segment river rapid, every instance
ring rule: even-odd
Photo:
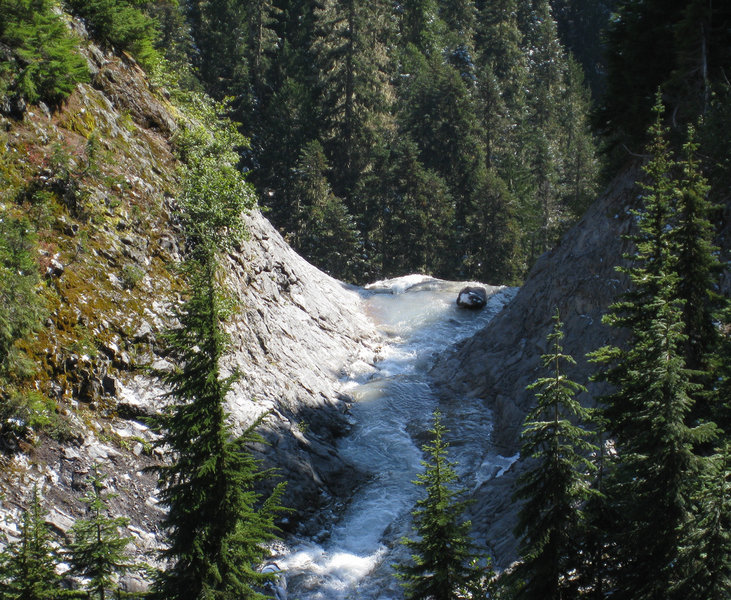
[[[456,307],[456,297],[466,283],[444,281],[419,275],[411,275],[372,284],[361,290],[366,312],[387,339],[375,368],[363,366],[342,382],[343,389],[352,399],[352,431],[339,442],[338,450],[341,456],[369,474],[369,480],[354,492],[352,500],[337,514],[329,528],[314,539],[289,539],[286,552],[275,562],[284,573],[279,595],[298,600],[382,600],[403,598],[401,588],[391,565],[408,560],[408,552],[398,540],[411,533],[410,513],[424,489],[411,483],[423,468],[421,446],[429,440],[433,411],[439,407],[448,430],[449,458],[456,463],[461,485],[474,488],[486,479],[500,475],[518,457],[503,457],[489,453],[490,415],[480,398],[451,398],[440,401],[435,394],[429,372],[438,355],[485,326],[515,294],[515,288],[485,286],[489,295],[487,307],[477,312]]]

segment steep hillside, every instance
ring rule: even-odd
[[[441,383],[444,400],[462,395],[484,399],[486,409],[492,412],[494,423],[487,450],[509,457],[516,456],[520,449],[520,437],[525,416],[535,401],[533,392],[524,388],[544,374],[541,364],[541,355],[547,352],[546,337],[550,330],[553,313],[558,308],[564,325],[564,351],[576,358],[577,364],[567,370],[567,377],[588,386],[588,392],[578,396],[584,404],[592,405],[605,388],[600,384],[587,381],[596,368],[586,360],[586,354],[607,344],[622,344],[622,332],[604,325],[601,320],[608,307],[627,287],[627,279],[616,271],[615,266],[625,263],[623,255],[632,249],[624,237],[632,227],[630,208],[635,206],[639,191],[635,183],[641,174],[639,165],[631,165],[620,174],[573,228],[565,234],[557,247],[540,257],[513,301],[483,330],[440,359],[432,373]],[[511,499],[514,481],[524,465],[516,461],[506,475],[484,482],[474,493],[473,522],[503,567],[517,558],[516,540],[511,533],[515,525],[516,505]],[[731,202],[727,202],[723,217],[725,225],[718,240],[726,257],[729,253],[728,217],[731,212]],[[722,276],[722,291],[729,296],[729,269]]]
[[[164,403],[164,390],[146,368],[166,366],[162,333],[170,323],[171,307],[180,301],[180,284],[175,269],[183,243],[177,221],[176,197],[181,183],[172,138],[186,119],[168,100],[164,89],[154,88],[131,57],[110,55],[92,46],[85,52],[94,80],[79,86],[59,110],[52,112],[42,105],[31,107],[19,118],[0,116],[0,207],[7,218],[27,219],[38,233],[38,263],[44,274],[40,291],[48,307],[44,327],[16,344],[33,366],[28,374],[14,383],[25,398],[31,391],[42,399],[44,420],[6,415],[2,430],[5,452],[1,458],[0,491],[3,513],[14,515],[28,502],[28,493],[37,483],[51,509],[48,520],[63,533],[83,511],[82,497],[90,467],[98,462],[118,496],[113,505],[118,514],[130,516],[137,551],[150,550],[159,543],[157,525],[161,513],[156,506],[154,477],[143,470],[166,457],[150,452],[153,436],[143,420]],[[304,515],[327,501],[331,493],[346,493],[358,471],[336,457],[332,441],[346,430],[347,402],[338,394],[338,381],[354,363],[372,361],[378,345],[377,333],[357,309],[360,299],[357,292],[318,271],[294,253],[259,212],[247,216],[248,238],[228,258],[228,284],[236,303],[235,315],[228,325],[233,343],[225,367],[242,373],[227,407],[237,428],[245,427],[266,410],[270,412],[262,432],[272,445],[260,450],[267,464],[276,465],[289,484],[284,503]],[[18,532],[15,523],[2,521],[1,526],[11,537]]]

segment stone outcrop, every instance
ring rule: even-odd
[[[632,167],[613,182],[605,193],[564,237],[556,248],[540,257],[514,299],[480,332],[440,359],[432,373],[441,383],[445,396],[466,395],[483,399],[494,418],[493,432],[485,451],[512,457],[520,450],[520,434],[525,415],[533,403],[533,394],[524,388],[542,374],[541,355],[547,351],[546,340],[554,310],[559,309],[565,332],[564,350],[575,357],[577,364],[567,375],[584,384],[593,369],[585,355],[607,343],[618,341],[618,333],[602,324],[601,319],[607,307],[627,285],[615,268],[623,253],[629,250],[627,241],[621,237],[629,232],[631,221],[628,211],[637,193],[634,183],[639,171]],[[513,536],[516,508],[511,499],[514,480],[523,465],[517,461],[506,474],[484,482],[475,492],[476,503],[472,508],[472,522],[497,558],[499,566],[504,567],[517,557],[516,541]],[[600,389],[589,383],[590,390],[582,399],[587,403]]]
[[[172,306],[180,300],[181,287],[171,266],[180,258],[181,239],[176,220],[175,198],[179,185],[171,139],[178,116],[161,91],[154,90],[132,59],[105,53],[91,46],[87,56],[94,77],[91,85],[81,85],[55,114],[30,107],[19,120],[1,119],[0,146],[8,156],[31,157],[19,165],[17,174],[32,181],[28,187],[70,197],[76,203],[60,209],[42,246],[40,262],[56,292],[47,327],[28,342],[30,352],[37,352],[41,370],[36,386],[56,402],[62,431],[52,436],[36,433],[19,445],[19,452],[0,457],[0,513],[15,517],[28,501],[28,493],[37,483],[50,510],[48,522],[62,535],[84,511],[83,496],[90,467],[99,464],[115,494],[112,512],[128,517],[137,553],[153,550],[161,541],[155,477],[145,469],[168,458],[152,448],[154,437],[144,420],[165,403],[165,391],[144,367],[166,367],[161,334],[170,323]],[[334,441],[348,430],[348,400],[339,390],[352,365],[372,363],[380,341],[373,326],[362,313],[359,291],[327,276],[298,256],[257,210],[247,216],[249,236],[226,260],[227,282],[237,308],[228,326],[232,344],[222,368],[242,373],[227,401],[233,429],[241,431],[264,412],[270,413],[260,430],[270,445],[257,449],[266,466],[275,466],[288,485],[284,503],[294,509],[292,524],[325,505],[332,497],[351,493],[359,474],[356,466],[344,463],[337,455]],[[62,152],[67,178],[50,166],[52,154]],[[18,532],[13,519],[0,521],[0,530],[15,538]],[[94,165],[88,151],[92,139],[98,146]]]

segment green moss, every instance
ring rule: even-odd
[[[84,108],[82,108],[73,114],[67,116],[63,123],[66,128],[83,136],[88,139],[96,129],[96,122],[91,112]]]

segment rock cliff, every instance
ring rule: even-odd
[[[557,308],[564,323],[564,351],[576,358],[577,364],[567,370],[568,377],[588,386],[588,392],[578,396],[584,405],[592,405],[603,390],[601,385],[587,381],[596,368],[586,360],[586,354],[607,344],[621,344],[623,333],[604,325],[601,320],[608,307],[626,289],[627,279],[616,271],[616,266],[625,263],[623,255],[632,249],[623,236],[629,233],[633,221],[629,211],[636,202],[639,191],[635,183],[642,173],[637,164],[630,166],[615,179],[575,226],[563,236],[558,246],[540,257],[514,299],[480,332],[440,358],[432,371],[446,401],[451,397],[466,396],[481,398],[493,416],[494,426],[485,450],[508,457],[516,456],[520,449],[520,435],[525,416],[534,403],[534,394],[525,387],[544,374],[540,356],[547,351],[546,339],[554,312]],[[517,510],[511,499],[514,483],[523,465],[518,460],[503,476],[491,478],[474,491],[475,504],[472,509],[473,524],[496,558],[499,567],[505,567],[517,558],[517,543],[512,533]],[[731,203],[727,203],[719,243],[725,255],[729,253],[728,217]],[[730,294],[728,269],[722,278],[723,292]]]
[[[37,483],[50,510],[48,521],[63,535],[84,509],[81,499],[91,464],[98,463],[109,476],[107,482],[118,495],[112,510],[130,518],[135,547],[139,554],[158,546],[160,511],[155,498],[155,478],[144,469],[166,458],[151,451],[152,436],[143,419],[164,403],[164,389],[146,371],[147,366],[165,367],[161,334],[170,322],[170,307],[179,301],[181,289],[173,268],[183,243],[176,220],[177,166],[172,140],[181,116],[161,90],[153,87],[132,58],[108,54],[90,45],[85,51],[93,77],[91,85],[81,85],[55,113],[42,106],[29,108],[21,119],[0,117],[0,142],[3,189],[0,199],[4,211],[28,214],[38,228],[40,263],[47,269],[42,292],[50,307],[45,326],[21,345],[37,366],[31,385],[52,401],[56,430],[30,434],[1,458],[0,499],[3,514],[13,516],[28,502],[28,491]],[[289,482],[285,503],[305,515],[351,487],[358,468],[343,462],[335,453],[333,441],[347,430],[347,400],[339,394],[339,383],[353,364],[372,362],[379,343],[377,332],[361,312],[359,292],[321,273],[293,252],[259,211],[247,216],[249,237],[226,259],[229,287],[238,310],[227,326],[233,342],[223,368],[243,373],[229,398],[228,409],[236,429],[245,427],[266,410],[270,413],[261,432],[271,445],[260,449],[261,456]],[[19,532],[13,518],[0,526],[11,538]]]

